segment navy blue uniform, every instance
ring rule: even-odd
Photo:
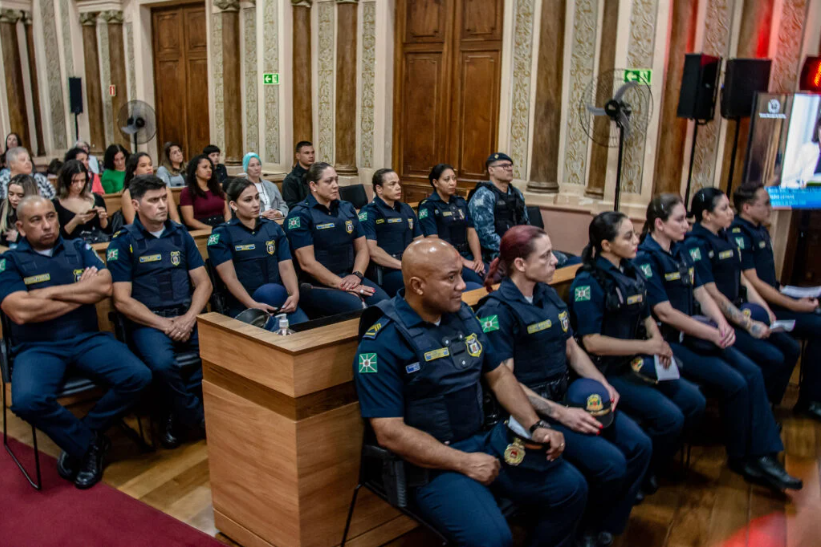
[[[724,230],[715,234],[697,222],[684,242],[695,264],[695,268],[703,283],[715,283],[718,290],[732,303],[738,307],[747,301],[741,282],[742,265],[738,243]],[[762,369],[770,401],[776,405],[780,402],[785,392],[794,368],[800,355],[800,346],[787,333],[773,333],[766,339],[756,339],[743,328],[735,326],[736,340],[734,347],[758,364]]]
[[[489,347],[480,325],[468,306],[464,304],[459,312],[443,314],[439,326],[427,323],[407,304],[401,290],[397,296],[378,305],[382,316],[367,329],[373,318],[371,309],[363,317],[361,329],[367,328],[359,346],[353,365],[362,416],[366,418],[402,418],[407,425],[425,432],[454,449],[469,453],[483,452],[504,460],[503,454],[508,442],[506,428],[502,422],[489,432],[482,431],[483,420],[481,374],[493,371],[502,362]],[[470,546],[508,546],[512,544],[511,532],[494,498],[494,492],[532,507],[537,522],[532,543],[536,545],[570,546],[575,528],[584,508],[587,490],[584,477],[562,458],[550,463],[543,453],[528,453],[519,466],[503,464],[495,481],[488,488],[458,472],[431,469],[428,484],[414,489],[410,495],[419,511],[455,544]]]
[[[779,320],[795,320],[795,328],[791,334],[807,341],[805,357],[802,361],[802,369],[803,377],[800,388],[799,401],[821,401],[821,314],[796,312],[774,305],[770,306]],[[737,215],[730,229],[730,235],[737,244],[741,252],[741,266],[744,271],[755,270],[759,279],[777,289],[781,286],[776,275],[772,242],[767,228],[762,225],[758,226]]]
[[[239,282],[254,300],[275,307],[280,307],[289,296],[280,278],[279,263],[292,260],[288,241],[282,228],[274,221],[259,217],[253,230],[248,228],[236,217],[229,222],[214,228],[207,242],[207,248],[210,260],[215,267],[228,261],[232,261]],[[229,291],[227,297],[228,312],[232,317],[242,312],[246,308]],[[309,320],[306,314],[298,308],[295,312],[288,314],[289,324],[297,324]]]
[[[732,459],[769,455],[784,450],[768,400],[761,369],[739,351],[731,347],[723,350],[717,347],[708,352],[682,344],[682,332],[664,323],[661,330],[676,356],[684,363],[682,375],[717,392],[720,396],[728,456]],[[648,304],[651,308],[668,301],[673,308],[689,316],[694,315],[696,310],[694,290],[703,285],[688,250],[682,243],[673,243],[669,252],[664,250],[649,234],[639,247],[639,253],[635,261],[640,267],[646,279]]]
[[[481,256],[474,257],[469,247],[468,229],[474,229],[474,224],[470,214],[467,201],[462,197],[455,195],[451,196],[448,201],[443,200],[435,189],[432,194],[420,202],[418,207],[420,227],[425,236],[435,236],[446,241],[455,247],[462,257],[472,261],[482,260]],[[479,288],[483,283],[483,278],[470,268],[463,268],[462,277],[466,283],[476,284],[466,289]],[[486,271],[489,265],[485,263]]]
[[[19,325],[12,322],[10,335],[14,344],[12,351],[16,356],[12,373],[12,411],[45,433],[62,449],[74,458],[80,459],[85,455],[97,432],[103,433],[135,402],[141,390],[151,382],[151,373],[125,346],[108,333],[99,332],[95,305],[86,304],[48,321]],[[37,253],[24,238],[15,249],[4,253],[0,259],[0,302],[13,293],[71,284],[78,281],[86,268],[95,267],[101,271],[106,267],[91,247],[81,240],[64,240],[58,236],[50,256]],[[59,404],[55,396],[61,388],[69,368],[76,368],[80,373],[109,386],[109,389],[81,421]]]
[[[628,364],[634,356],[597,356],[591,354],[592,360],[621,395],[619,408],[636,417],[653,440],[653,473],[668,462],[680,447],[683,432],[692,429],[702,416],[707,401],[696,386],[684,379],[664,381],[652,385],[631,373]],[[579,339],[595,334],[626,340],[639,339],[644,322],[650,315],[644,276],[637,267],[624,260],[622,268],[616,268],[609,260],[598,257],[593,267],[580,269],[571,287],[571,320]]]
[[[567,307],[552,287],[540,283],[535,286],[532,303],[528,302],[515,284],[509,278],[505,278],[497,291],[491,293],[477,313],[480,322],[496,357],[502,360],[513,359],[513,371],[519,381],[544,398],[562,404],[567,391],[568,364],[566,355],[567,341],[573,336]],[[590,484],[591,493],[585,519],[585,528],[619,534],[624,531],[637,493],[651,458],[652,446],[650,439],[629,416],[619,412],[610,427],[602,430],[601,436],[579,433],[554,420],[550,420],[551,426],[563,433],[566,441],[565,457],[584,473]]]
[[[396,201],[393,207],[389,207],[380,197],[375,196],[372,202],[363,207],[359,214],[359,219],[367,240],[376,242],[379,247],[394,258],[400,260],[406,248],[414,239],[423,235],[417,218],[410,206],[402,202]],[[398,290],[403,287],[403,280],[401,270],[381,266],[381,280],[377,279],[378,275],[376,263],[371,258],[371,266],[367,272],[369,279],[379,284],[390,297],[394,296]]]
[[[365,235],[358,218],[356,210],[351,203],[340,200],[334,200],[329,207],[319,204],[313,195],[309,195],[307,199],[301,202],[290,211],[285,223],[286,231],[291,249],[295,251],[304,247],[313,246],[316,261],[336,275],[342,278],[352,273],[355,263],[355,240]],[[304,280],[323,290],[301,291],[301,299],[311,315],[332,315],[362,308],[362,302],[358,296],[322,285],[318,281],[303,273]],[[373,296],[364,298],[365,304],[371,305],[388,298],[384,290],[370,280],[364,279],[361,284],[375,288]]]
[[[128,282],[132,284],[131,296],[156,314],[165,317],[176,317],[186,313],[191,304],[192,287],[188,272],[204,266],[204,261],[192,237],[180,224],[167,219],[162,234],[157,238],[148,231],[136,217],[134,223],[125,227],[114,236],[107,250],[107,263],[115,283]],[[166,399],[171,402],[174,415],[183,425],[199,426],[203,419],[202,403],[195,393],[200,389],[202,377],[200,368],[185,383],[175,359],[175,352],[199,351],[197,330],[195,326],[188,341],[177,343],[160,330],[128,321],[130,338],[138,353],[153,372],[165,391]]]

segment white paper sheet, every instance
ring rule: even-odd
[[[658,355],[654,355],[654,360],[657,377],[659,381],[675,380],[680,378],[680,373],[676,362],[673,358],[669,368],[665,368],[661,363]]]
[[[777,320],[770,325],[770,332],[793,332],[795,325],[795,320]]]
[[[531,439],[531,434],[511,415],[508,420],[508,426],[514,433],[520,437],[527,439]]]
[[[781,293],[787,296],[798,299],[803,298],[818,298],[821,294],[821,286],[813,287],[800,287],[788,285],[780,288]]]

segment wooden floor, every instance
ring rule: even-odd
[[[782,422],[787,469],[804,480],[804,489],[796,494],[779,495],[761,487],[750,485],[726,468],[723,447],[708,436],[692,448],[690,472],[682,479],[663,478],[660,491],[634,509],[627,530],[616,542],[617,547],[698,547],[703,546],[748,547],[821,547],[821,482],[818,477],[821,458],[821,424],[793,416],[789,410],[798,390],[792,384],[784,403],[777,411],[777,418]],[[162,450],[144,455],[118,430],[112,430],[111,462],[105,473],[105,483],[217,538],[227,545],[238,545],[218,533],[214,526],[205,440],[187,444],[175,450]],[[417,530],[389,544],[394,547],[428,546],[436,543],[424,530]],[[30,428],[14,416],[9,419],[10,434],[22,442],[31,443]],[[44,435],[39,435],[41,449],[55,457],[59,451]],[[517,529],[517,545],[523,534]],[[708,418],[708,424],[718,421]]]

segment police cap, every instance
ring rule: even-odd
[[[492,154],[487,158],[486,163],[486,168],[492,164],[498,161],[508,161],[514,163],[512,159],[507,154],[500,152]]]
[[[609,427],[612,423],[614,419],[614,414],[611,408],[611,402],[608,390],[598,381],[586,378],[581,378],[576,380],[568,387],[567,394],[567,402],[568,406],[573,407],[582,408],[594,417],[605,427]]]

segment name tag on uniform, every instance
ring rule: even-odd
[[[235,248],[236,251],[245,251],[254,250],[255,248],[255,244],[248,244],[244,245],[236,245]]]
[[[421,368],[419,363],[417,362],[412,364],[405,367],[406,371],[406,373],[410,374],[411,373],[418,372]]]
[[[627,300],[627,304],[630,305],[637,303],[641,303],[643,300],[643,295],[641,294],[637,294],[637,295],[630,296]]]
[[[141,256],[139,260],[141,264],[142,263],[147,263],[151,262],[160,261],[161,259],[161,254],[155,254],[153,255]]]
[[[383,219],[376,219],[375,224],[382,224],[386,221]]]
[[[333,223],[327,223],[323,224],[320,224],[316,226],[317,231],[318,230],[329,229],[334,228],[335,224]]]
[[[442,216],[452,216],[453,214],[452,212],[448,211],[442,213]]]
[[[442,348],[430,351],[425,353],[424,356],[426,362],[449,356],[450,354],[448,348]]]
[[[39,283],[51,280],[50,279],[50,274],[46,273],[47,274],[42,274],[34,276],[24,278],[24,284],[27,285]]]
[[[681,279],[681,273],[679,272],[672,272],[674,273],[669,273],[665,274],[665,280],[670,281],[678,280]]]
[[[404,220],[401,218],[390,218],[389,220],[388,218],[388,223],[400,223]]]
[[[538,332],[551,328],[552,324],[551,320],[547,320],[536,323],[527,326],[527,330],[528,334],[532,334]]]
[[[719,253],[719,259],[721,260],[729,258],[732,258],[734,254],[732,250],[728,250]]]
[[[765,248],[766,246],[766,241],[763,241],[763,240],[759,242],[759,248]]]

